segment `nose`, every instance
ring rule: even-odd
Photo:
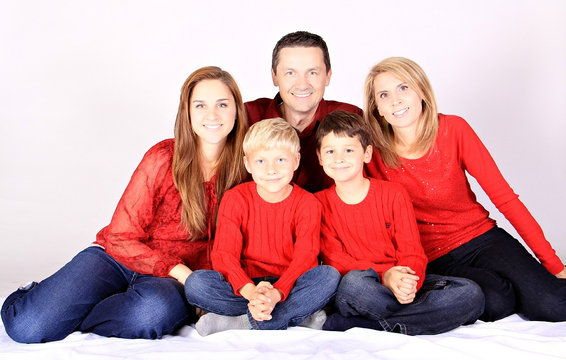
[[[392,105],[397,105],[401,103],[401,100],[399,96],[400,95],[394,94],[391,97],[392,101]]]
[[[297,79],[296,86],[297,88],[302,90],[308,88],[308,82],[305,75],[301,76],[298,76]]]
[[[334,159],[335,164],[336,163],[340,163],[344,162],[344,160],[342,156],[340,155],[342,154],[337,154]]]
[[[276,169],[273,163],[268,162],[267,165],[267,169],[266,167],[267,173],[268,175],[272,175],[276,174]]]
[[[216,119],[217,116],[216,107],[210,107],[206,114],[207,119]]]

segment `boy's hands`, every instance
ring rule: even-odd
[[[247,284],[239,290],[240,294],[249,301],[248,308],[253,318],[257,321],[271,320],[271,313],[276,304],[281,300],[282,294],[278,289],[274,288],[272,284],[266,281],[262,281],[256,285],[251,284]]]
[[[420,279],[410,267],[402,266],[395,266],[383,273],[383,285],[387,287],[395,296],[399,303],[404,304],[409,304],[414,300],[417,290],[416,288],[418,280]]]

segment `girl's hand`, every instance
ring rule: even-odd
[[[566,279],[566,268],[565,268],[560,272],[555,275],[555,276],[560,279]]]

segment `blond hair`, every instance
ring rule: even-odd
[[[214,209],[208,209],[206,193],[203,184],[206,180],[201,159],[201,150],[197,137],[192,128],[189,109],[190,98],[196,85],[205,80],[218,80],[224,83],[230,90],[234,98],[237,110],[234,127],[227,137],[225,145],[219,157],[216,172],[216,194],[218,205],[225,191],[242,182],[248,177],[243,162],[242,142],[247,128],[247,117],[241,94],[235,81],[229,73],[215,66],[199,68],[189,76],[182,87],[178,112],[175,125],[175,143],[172,170],[174,183],[178,190],[182,201],[182,224],[186,226],[192,240],[201,238],[207,234],[211,222],[214,228],[218,206]]]
[[[364,118],[371,127],[375,144],[384,163],[391,168],[396,168],[400,166],[402,161],[395,151],[395,135],[392,127],[379,113],[375,97],[374,80],[380,73],[391,73],[404,82],[422,98],[422,112],[418,124],[418,130],[417,139],[410,150],[415,152],[428,151],[433,147],[438,130],[438,110],[433,90],[429,80],[422,68],[414,61],[401,57],[390,57],[373,66],[366,78],[364,90]]]
[[[274,118],[259,121],[251,126],[245,136],[243,142],[243,151],[246,156],[257,150],[270,150],[282,148],[288,150],[294,154],[300,153],[300,141],[296,130],[287,122],[281,118]]]

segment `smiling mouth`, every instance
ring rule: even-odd
[[[312,93],[304,94],[299,94],[293,93],[293,96],[300,98],[306,98],[312,95]]]
[[[349,166],[339,166],[337,167],[330,167],[334,170],[338,170],[337,171],[349,169]]]
[[[400,116],[406,113],[409,109],[408,107],[406,108],[393,113],[394,116]]]
[[[204,125],[204,126],[206,129],[214,131],[220,129],[222,125],[220,124],[216,124],[212,125],[210,124],[206,124],[208,125]]]
[[[265,179],[266,182],[271,183],[275,183],[279,181],[280,180],[282,179],[280,178],[273,178],[271,179]]]

